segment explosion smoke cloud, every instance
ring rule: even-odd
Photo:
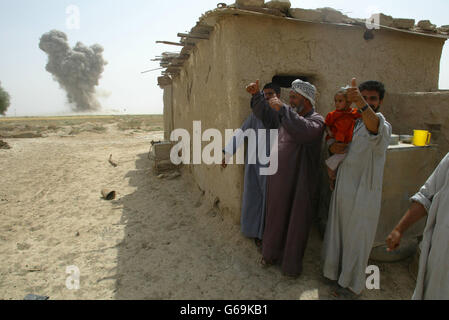
[[[103,47],[97,44],[87,47],[79,41],[72,50],[69,45],[67,35],[63,32],[57,30],[53,30],[41,36],[39,44],[39,48],[48,54],[48,61],[46,69],[66,92],[68,101],[73,105],[72,109],[77,112],[94,111],[101,109],[101,107],[95,96],[95,87],[98,86],[104,67],[107,63],[103,58]]]

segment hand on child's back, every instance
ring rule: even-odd
[[[348,144],[343,143],[339,142],[335,142],[335,143],[331,145],[330,150],[331,153],[334,154],[343,154],[347,153],[347,150]]]

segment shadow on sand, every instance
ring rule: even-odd
[[[241,235],[239,226],[233,223],[202,198],[203,193],[187,176],[173,180],[158,179],[146,154],[139,154],[135,164],[135,169],[125,174],[131,187],[135,187],[135,191],[114,202],[117,210],[123,210],[121,224],[125,225],[124,239],[118,246],[115,299],[241,299],[333,299],[328,293],[330,286],[320,277],[319,254],[321,240],[317,230],[314,231],[305,256],[303,275],[296,280],[283,276],[277,266],[265,269],[259,265],[260,255],[253,241],[245,238]]]

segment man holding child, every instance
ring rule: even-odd
[[[352,293],[359,295],[365,287],[366,277],[365,272],[375,237],[380,213],[383,179],[383,175],[386,153],[390,140],[392,128],[383,115],[378,112],[382,104],[385,92],[383,84],[376,81],[369,81],[362,84],[357,88],[356,79],[352,79],[351,87],[347,89],[347,98],[356,105],[362,117],[355,122],[352,141],[349,147],[343,143],[334,143],[330,148],[331,153],[335,154],[348,152],[345,158],[339,167],[336,180],[335,189],[332,195],[323,248],[324,276],[331,280],[338,281],[339,286],[349,289]]]

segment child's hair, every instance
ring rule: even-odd
[[[347,89],[349,88],[345,87],[341,87],[335,94],[334,97],[338,95],[343,95],[347,100]]]

